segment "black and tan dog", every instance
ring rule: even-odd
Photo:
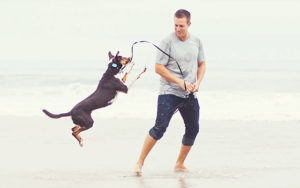
[[[129,72],[125,73],[124,78],[123,76],[122,81],[115,77],[128,63],[132,63],[130,71],[131,71],[133,64],[130,58],[119,56],[119,51],[114,57],[109,51],[109,58],[111,61],[108,65],[108,67],[106,71],[103,75],[100,81],[96,90],[89,96],[85,99],[80,102],[72,108],[70,112],[58,114],[53,114],[44,109],[43,108],[43,112],[47,115],[52,118],[58,118],[67,116],[71,116],[72,120],[75,125],[72,129],[72,134],[78,141],[81,147],[82,145],[82,139],[79,135],[79,133],[88,129],[92,127],[94,122],[91,116],[91,112],[96,109],[102,108],[112,104],[118,92],[122,92],[127,93],[129,88],[124,84],[126,80],[127,76]],[[146,71],[145,67],[144,70],[132,81],[131,85]]]

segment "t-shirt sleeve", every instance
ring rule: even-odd
[[[202,43],[199,39],[199,44],[198,55],[198,59],[197,57],[198,62],[204,62],[205,60],[204,56],[204,52],[202,44]]]
[[[167,65],[168,61],[169,61],[169,57],[165,54],[159,50],[157,50],[156,59],[156,63],[160,64]],[[168,54],[170,54],[170,45],[167,40],[163,40],[159,45],[159,46],[162,50]]]

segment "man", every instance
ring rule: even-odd
[[[187,169],[184,165],[184,162],[193,144],[199,129],[199,106],[198,101],[194,93],[197,92],[205,71],[205,66],[203,50],[201,42],[198,38],[190,34],[188,30],[191,24],[190,19],[190,13],[186,10],[181,9],[175,12],[174,20],[175,32],[170,35],[161,42],[160,48],[172,57],[171,58],[159,51],[156,58],[155,70],[161,77],[156,121],[154,126],[146,137],[141,153],[135,168],[135,173],[140,173],[145,159],[155,144],[163,135],[166,130],[173,115],[176,111],[178,109],[184,121],[185,127],[185,133],[183,137],[181,149],[176,163],[174,169],[176,171],[187,171]]]

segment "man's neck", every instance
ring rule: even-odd
[[[185,36],[181,37],[176,36],[182,41],[184,41],[188,39],[189,38],[189,34],[188,32]]]

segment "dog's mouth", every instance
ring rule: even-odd
[[[131,62],[131,59],[129,58],[123,57],[120,62],[122,65],[121,71],[122,70],[127,66],[127,64]]]
[[[122,65],[122,67],[126,66],[130,61],[131,63],[131,60],[132,59],[123,57],[120,62]]]

